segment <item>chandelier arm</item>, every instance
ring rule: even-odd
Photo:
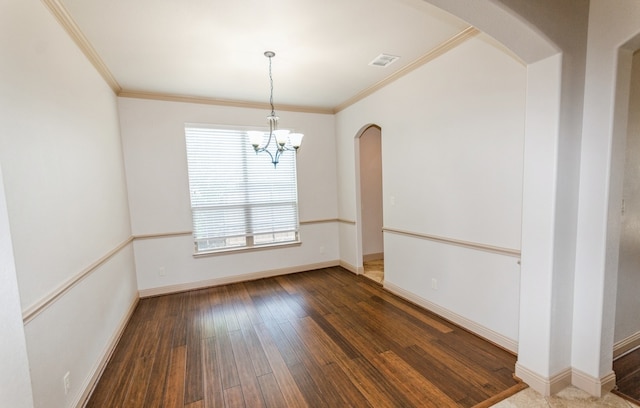
[[[272,110],[271,120],[270,118],[269,121],[269,136],[268,140],[267,145],[273,140],[271,139],[275,139],[275,132],[277,128],[277,118],[273,109],[273,102],[271,102]]]
[[[276,150],[276,154],[275,158],[274,156],[270,151],[265,149],[266,148],[261,148],[257,150],[256,151],[256,155],[260,153],[265,152],[270,156],[271,161],[274,165],[274,166],[278,163],[279,159],[279,156]]]
[[[274,134],[275,126],[273,121],[271,120],[269,120],[269,136],[267,142],[263,148],[265,150],[267,150],[273,138],[275,138]]]
[[[270,132],[267,142],[263,148],[263,150],[269,151],[267,150],[271,142],[272,138],[272,134]]]
[[[279,162],[279,158],[282,152],[282,150],[278,149],[275,153],[275,160],[272,155],[272,162],[274,166],[275,168]]]

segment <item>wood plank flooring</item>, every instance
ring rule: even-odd
[[[639,405],[640,405],[640,348],[615,360],[613,364],[613,368],[616,375],[616,384],[617,386],[616,393],[626,398]]]
[[[515,356],[383,290],[380,285],[336,267],[170,295],[141,299],[86,407],[164,407],[168,408],[257,407],[461,407],[485,406],[524,387],[513,378]]]

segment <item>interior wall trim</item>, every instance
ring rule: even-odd
[[[179,232],[156,233],[144,234],[134,235],[133,238],[135,240],[158,239],[156,238],[167,238],[185,236],[190,236],[194,233],[191,231],[177,231]]]
[[[360,275],[364,273],[364,268],[362,267],[357,267],[343,260],[340,260],[338,265],[350,272],[357,275]]]
[[[412,303],[428,310],[482,337],[487,340],[512,353],[517,355],[518,347],[518,342],[475,322],[434,303],[392,283],[385,281],[383,284],[384,289]]]
[[[133,235],[129,237],[96,261],[74,276],[70,278],[44,297],[31,306],[22,311],[23,324],[27,324],[34,319],[41,313],[58,300],[81,281],[114,256],[129,244],[137,240],[144,240],[188,236],[192,235],[192,231],[176,231],[178,232],[157,233]],[[334,222],[338,222],[338,219],[324,219],[301,222],[301,225],[307,225]],[[308,267],[319,268],[339,265],[338,261],[332,262],[326,264],[308,265],[295,272],[303,271]],[[286,268],[277,270],[283,273],[289,273]],[[265,275],[269,277],[274,275]]]
[[[613,353],[614,359],[621,357],[626,354],[640,347],[640,331],[639,331],[620,341],[615,343],[613,349]]]
[[[139,290],[139,297],[144,298],[182,292],[229,284],[254,280],[270,277],[289,274],[330,267],[339,266],[341,261],[333,260],[332,261],[288,267],[231,276],[222,277],[199,281],[165,286]]]
[[[300,221],[299,224],[302,225],[310,225],[315,224],[328,223],[339,222],[339,219],[337,218],[333,218],[329,219],[324,219],[312,220]]]
[[[378,252],[380,253],[363,254],[363,262],[367,262],[379,260],[383,260],[384,258],[384,252]]]
[[[350,220],[346,219],[338,218],[338,222],[340,223],[354,225],[356,224],[356,221],[354,220]]]
[[[34,304],[23,311],[23,324],[27,324],[59,299],[99,267],[105,263],[127,246],[132,243],[134,237],[130,236],[106,254],[74,276],[70,278],[47,295]]]
[[[81,387],[83,391],[72,405],[74,408],[83,408],[93,392],[107,365],[115,349],[115,348],[123,334],[127,324],[130,320],[139,302],[139,297],[136,296],[132,301],[129,308],[119,323],[114,333],[109,340],[102,354],[102,356],[92,368],[89,375]]]
[[[523,366],[519,363],[516,363],[515,376],[519,378],[530,386],[534,390],[545,396],[553,395],[570,385],[572,385],[588,393],[593,396],[600,398],[615,387],[615,373],[612,371],[600,378],[591,376],[574,368],[568,368],[549,378],[542,376]]]
[[[122,97],[180,102],[261,109],[262,110],[271,108],[268,104],[253,102],[161,93],[123,89],[100,56],[83,33],[68,11],[59,0],[42,0],[45,5],[98,72],[117,96]],[[373,85],[367,88],[335,107],[320,107],[289,105],[277,105],[280,111],[298,112],[333,115],[341,111],[363,99],[389,84],[449,51],[470,38],[480,33],[475,27],[470,26],[438,45],[419,58]]]
[[[572,371],[571,384],[585,391],[591,395],[599,398],[614,389],[616,380],[615,373],[612,371],[600,378],[594,377],[574,368]]]
[[[245,108],[267,110],[271,109],[269,104],[260,102],[254,102],[194,96],[150,92],[144,91],[128,90],[124,89],[117,93],[119,97],[156,100],[164,101],[190,103]],[[330,115],[334,114],[334,109],[330,108],[278,104],[278,110],[282,111],[322,114],[326,114]]]
[[[570,385],[572,381],[572,371],[570,367],[549,378],[540,375],[516,362],[515,372],[515,376],[530,386],[532,389],[545,396],[549,396],[555,394]]]
[[[383,232],[396,234],[438,242],[447,244],[454,245],[487,252],[495,253],[507,256],[515,257],[519,258],[521,255],[521,250],[500,247],[479,243],[432,235],[391,228],[383,228]]]
[[[360,92],[333,108],[290,105],[278,105],[278,109],[282,111],[324,114],[336,114],[397,80],[442,55],[480,33],[475,27],[470,26],[444,41],[417,59],[392,74]],[[269,105],[263,103],[190,96],[120,89],[117,94],[121,97],[191,103],[261,109],[270,109]]]
[[[96,69],[116,95],[123,90],[104,62],[84,35],[67,10],[59,0],[42,0],[45,5],[52,13],[59,23],[77,45],[91,63]]]
[[[23,310],[23,324],[27,324],[54,303],[86,277],[128,245],[137,240],[154,239],[187,236],[191,235],[193,231],[176,231],[178,232],[159,233],[132,235],[79,273],[66,281],[33,305]],[[445,243],[510,256],[520,257],[520,251],[447,238],[387,228],[382,231]],[[363,274],[363,268],[352,265],[342,260],[337,260],[326,263],[300,266],[293,268],[288,268],[266,271],[261,276],[253,278],[249,276],[241,275],[237,277],[232,277],[227,283],[233,283],[241,280],[254,279],[288,273],[299,272],[305,270],[339,265],[356,274]],[[199,282],[182,285],[140,291],[140,296],[152,296],[165,293],[169,293],[194,289],[203,284],[210,286],[224,284],[225,279],[218,279],[213,282]],[[355,221],[339,218],[335,219],[325,219],[301,221],[300,225],[308,225],[334,222],[355,225]],[[640,344],[640,334],[638,334],[638,340]],[[156,289],[160,292],[155,293]]]
[[[337,113],[347,108],[411,72],[442,55],[481,32],[474,27],[470,26],[435,47],[419,58],[373,85],[363,90],[334,108],[334,113]]]
[[[168,238],[184,236],[189,236],[193,234],[193,231],[175,231],[173,232],[152,233],[144,234],[139,234],[133,235],[134,240],[158,239],[159,238]],[[310,225],[317,224],[338,222],[339,221],[336,217],[331,219],[324,219],[301,221],[298,223],[301,225]]]

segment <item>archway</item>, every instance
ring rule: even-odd
[[[640,47],[640,4],[631,0],[622,0],[613,7],[605,1],[574,3],[578,12],[587,14],[583,35],[573,43],[569,2],[540,1],[533,8],[515,0],[485,2],[425,0],[464,19],[504,44],[528,64],[529,81],[527,100],[527,119],[523,208],[522,271],[519,355],[516,373],[537,391],[548,394],[570,383],[598,396],[611,389],[616,381],[611,366],[613,345],[620,234],[620,213],[628,103],[629,78],[632,52]],[[533,27],[537,27],[560,45],[562,52],[542,47],[532,52],[540,58],[528,54],[519,46],[527,42],[527,30],[518,27],[528,20],[533,45],[546,41]],[[556,186],[547,188],[534,184],[546,180]],[[508,11],[500,2],[520,11],[520,16]],[[538,104],[546,97],[539,92],[547,92],[548,107]],[[551,127],[545,127],[545,115],[551,120]],[[547,23],[539,14],[546,9]],[[534,211],[536,204],[542,204],[537,215]],[[564,224],[554,221],[566,217]],[[549,75],[546,79],[541,75],[546,70]]]
[[[362,265],[362,271],[365,276],[381,284],[384,276],[384,246],[382,229],[383,225],[382,165],[382,140],[381,128],[376,125],[365,125],[356,135],[355,140],[356,186],[356,222],[358,255],[358,265]]]
[[[612,253],[616,248],[609,209],[618,208],[609,198],[615,197],[615,177],[610,176],[611,164],[618,156],[611,154],[613,121],[611,117],[616,63],[610,57],[637,29],[632,21],[640,12],[631,0],[625,0],[616,8],[607,7],[604,2],[558,2],[543,0],[534,4],[517,0],[476,1],[472,0],[423,0],[465,20],[502,43],[527,65],[527,86],[521,250],[522,254],[517,375],[539,392],[549,395],[571,383],[597,396],[612,385],[611,354],[614,327],[604,320],[615,310],[614,280],[610,277]],[[343,252],[346,259],[357,262],[350,244]],[[342,204],[353,205],[353,196],[348,196]],[[595,14],[599,28],[592,33]],[[345,237],[353,229],[345,224]],[[341,136],[350,138],[354,134],[351,130]],[[371,119],[364,118],[356,123],[365,123]],[[618,24],[611,28],[612,19]],[[349,175],[343,186],[351,181]]]
[[[574,124],[580,122],[581,116],[571,105],[577,90],[563,84],[563,75],[568,79],[572,73],[563,66],[567,62],[558,46],[536,30],[535,25],[499,2],[479,2],[471,0],[424,0],[466,21],[499,41],[520,58],[527,66],[527,82],[522,227],[521,251],[522,257],[520,296],[520,323],[516,374],[538,392],[546,395],[551,394],[571,383],[571,336],[573,287],[569,283],[573,281],[573,254],[575,239],[576,214],[572,211],[577,201],[579,154],[580,131]],[[557,185],[568,183],[577,187],[558,192]],[[537,14],[537,23],[553,25]],[[551,1],[536,8],[555,8]],[[514,7],[529,11],[537,11],[518,4]]]

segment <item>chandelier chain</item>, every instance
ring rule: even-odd
[[[270,100],[271,112],[271,116],[275,117],[275,110],[273,100],[273,92],[274,88],[273,84],[272,67],[272,56],[269,56],[269,69],[270,89]]]

